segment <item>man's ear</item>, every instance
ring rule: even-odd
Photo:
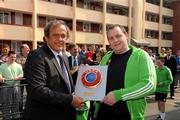
[[[45,42],[49,41],[48,40],[48,39],[45,35],[43,38],[44,43]]]

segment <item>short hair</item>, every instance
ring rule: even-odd
[[[49,37],[49,33],[51,28],[63,25],[66,27],[67,33],[67,37],[68,39],[70,35],[68,26],[67,26],[65,22],[61,20],[52,20],[54,21],[50,21],[44,29],[44,35],[45,37]]]
[[[17,54],[13,51],[9,51],[8,56],[8,57],[12,54]]]
[[[74,43],[70,43],[69,42],[68,47],[70,51],[71,49],[77,47],[75,46],[79,46],[78,45]]]
[[[28,44],[23,44],[20,46],[20,50],[22,53],[22,49],[26,46],[28,46]]]
[[[107,31],[107,35],[108,37],[108,32],[116,27],[119,27],[123,33],[127,33],[126,29],[122,26],[118,24],[112,24],[114,25],[109,25]]]
[[[163,57],[157,57],[157,60],[159,60],[163,62],[164,64],[165,62],[165,58]]]
[[[10,49],[9,45],[7,44],[3,44],[3,48],[7,48]]]

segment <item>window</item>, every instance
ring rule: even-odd
[[[32,26],[32,15],[28,14],[23,14],[23,25],[28,26]]]
[[[71,31],[73,29],[72,20],[64,20]]]
[[[90,7],[90,1],[89,0],[85,0],[84,3],[84,7],[85,9],[89,9]]]
[[[50,21],[56,20],[56,18],[54,17],[46,17],[46,21],[47,25]]]
[[[162,21],[163,24],[167,24],[172,25],[172,17],[167,16],[163,16]]]
[[[147,3],[150,3],[156,5],[160,5],[160,0],[146,0]]]
[[[85,23],[84,21],[83,26],[83,31],[86,32],[90,32],[91,27],[90,29],[90,23]]]
[[[100,26],[102,25],[99,24],[91,23],[91,32],[98,33],[100,33]]]
[[[107,13],[112,13],[112,6],[107,6]]]
[[[46,17],[42,16],[39,16],[38,19],[38,23],[39,25],[37,26],[41,27],[45,27],[46,25]]]
[[[56,0],[49,0],[47,1],[54,2],[55,4]]]
[[[111,4],[107,4],[107,13],[110,13],[120,15],[128,16],[129,12],[129,11],[128,7],[123,6],[119,6]]]
[[[11,49],[17,53],[20,53],[20,47],[22,43],[17,41],[11,41]]]
[[[148,21],[155,22],[159,22],[159,15],[154,13],[146,12],[146,20]]]
[[[83,23],[81,22],[77,22],[76,25],[76,30],[79,31],[83,31]]]
[[[8,12],[0,11],[0,23],[9,24],[11,24],[11,19],[10,12]]]
[[[162,39],[167,40],[172,40],[172,32],[164,32],[163,30],[162,35]]]
[[[170,8],[168,9],[173,9],[173,2],[169,0],[163,0],[163,7]]]
[[[22,13],[15,13],[15,24],[20,25],[24,24],[23,23],[23,17]]]
[[[159,34],[158,31],[152,30],[145,30],[145,37],[147,38],[158,39],[159,38]]]

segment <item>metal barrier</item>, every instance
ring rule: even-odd
[[[0,87],[0,120],[2,119],[5,120],[9,120],[16,119],[21,120],[26,98],[26,89],[27,84],[25,84],[25,79],[20,79],[22,80],[16,80],[15,84],[14,85],[10,85],[6,82],[14,82],[14,80],[5,80],[5,84],[4,82]]]

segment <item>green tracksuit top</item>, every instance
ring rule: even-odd
[[[162,93],[166,93],[165,94],[169,92],[170,90],[170,84],[171,84],[173,80],[171,72],[169,68],[165,66],[161,67],[163,68],[156,68],[157,78],[157,83],[156,92]],[[159,84],[161,82],[164,84],[162,86],[158,86],[158,82]]]
[[[130,47],[132,49],[132,53],[129,58],[127,64],[127,68],[126,66],[124,85],[125,83],[125,88],[117,90],[114,90],[115,97],[116,101],[118,101],[122,100],[127,102],[128,110],[131,116],[131,120],[144,120],[144,115],[146,107],[146,101],[145,97],[154,92],[155,92],[156,86],[156,73],[155,69],[154,64],[148,54],[144,51],[138,48],[132,47],[134,46],[129,45],[129,49]],[[113,52],[111,51],[109,51],[102,59],[102,60],[100,64],[103,65],[107,65],[110,59]],[[98,102],[96,105],[94,116],[96,117],[99,109],[100,105]]]

